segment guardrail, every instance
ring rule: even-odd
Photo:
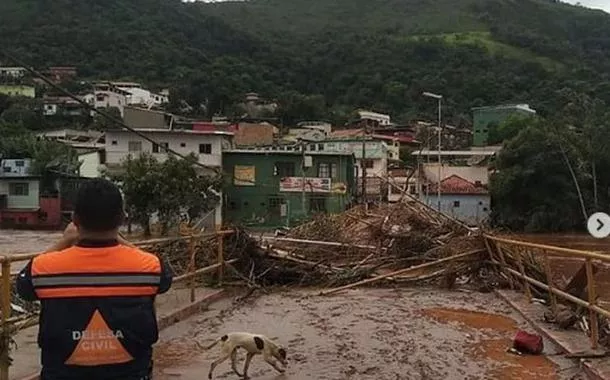
[[[164,238],[146,240],[133,243],[138,247],[143,248],[151,247],[160,244],[182,241],[189,241],[189,264],[187,270],[173,279],[174,284],[188,281],[190,292],[190,303],[195,302],[195,290],[198,276],[213,272],[217,273],[218,284],[222,286],[225,266],[234,263],[237,259],[224,261],[224,237],[235,232],[231,230],[220,230],[215,232],[194,235]],[[12,309],[12,287],[11,264],[20,262],[29,261],[42,253],[25,254],[5,255],[0,256],[1,274],[0,309],[2,313],[0,324],[1,333],[0,340],[0,380],[9,380],[10,354],[11,336],[20,330],[36,325],[38,321],[38,316],[27,316],[11,317]],[[202,268],[196,268],[197,243],[217,239],[217,250],[216,263]]]
[[[610,263],[610,255],[606,255],[595,252],[558,247],[498,237],[490,235],[484,235],[485,242],[492,262],[500,267],[507,277],[513,289],[517,282],[523,289],[529,303],[532,299],[532,285],[548,293],[553,314],[557,313],[558,298],[585,308],[589,311],[591,349],[597,349],[599,338],[599,315],[610,319],[610,310],[598,305],[594,268],[594,264],[599,263],[606,264]],[[559,258],[580,259],[584,262],[586,279],[586,301],[554,286],[553,281],[553,270],[551,264],[551,258]],[[543,282],[528,275],[528,269],[526,260],[535,260],[542,266],[545,279]],[[542,264],[537,260],[542,258]]]

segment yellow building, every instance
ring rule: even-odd
[[[0,85],[0,94],[11,96],[21,96],[25,97],[34,98],[35,96],[35,89],[33,86],[21,85]]]

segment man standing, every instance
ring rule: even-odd
[[[41,303],[38,342],[42,352],[41,380],[144,380],[152,378],[152,345],[159,339],[154,306],[155,295],[169,291],[172,280],[171,270],[156,256],[125,244],[117,232],[124,219],[123,199],[119,190],[112,182],[102,179],[92,179],[84,183],[79,190],[76,199],[72,226],[68,227],[62,241],[56,247],[62,248],[76,241],[74,246],[56,251],[45,253],[31,260],[18,276],[17,289],[21,297],[27,300],[39,299]]]

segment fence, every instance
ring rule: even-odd
[[[134,243],[137,247],[146,248],[161,244],[183,241],[189,241],[189,262],[186,272],[173,278],[173,283],[182,283],[188,281],[188,286],[190,290],[190,303],[195,302],[195,290],[197,286],[197,277],[207,273],[216,272],[218,284],[222,285],[225,266],[234,263],[238,259],[224,260],[224,237],[234,232],[230,230],[214,232],[203,234],[166,238],[153,239]],[[40,253],[30,254],[0,255],[1,277],[0,306],[2,313],[1,319],[0,352],[0,380],[9,380],[10,354],[10,347],[13,334],[38,323],[38,316],[27,315],[15,317],[11,317],[12,309],[12,285],[11,264],[28,261],[39,255]],[[196,247],[199,242],[209,241],[217,239],[217,248],[216,263],[202,268],[196,268]]]
[[[599,253],[565,248],[514,240],[488,235],[484,235],[485,243],[493,263],[499,266],[506,276],[512,289],[520,285],[530,303],[532,299],[532,286],[540,289],[548,294],[552,311],[555,316],[558,309],[558,299],[575,304],[588,310],[590,323],[590,339],[592,349],[597,349],[600,335],[599,326],[599,318],[610,318],[610,310],[599,305],[597,291],[595,275],[595,265],[600,263],[604,265],[610,263],[610,257]],[[577,274],[563,291],[554,284],[554,273],[550,260],[559,258],[568,259],[577,259],[584,264],[584,274],[582,278],[586,279],[586,283],[579,284],[578,278],[582,277]],[[582,294],[574,295],[574,289]],[[583,273],[581,264],[579,272]],[[531,277],[536,275],[538,279]]]

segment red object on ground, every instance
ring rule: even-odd
[[[519,330],[515,336],[513,342],[513,348],[519,351],[519,352],[536,355],[541,354],[543,350],[543,340],[540,335],[532,334],[522,330]]]

